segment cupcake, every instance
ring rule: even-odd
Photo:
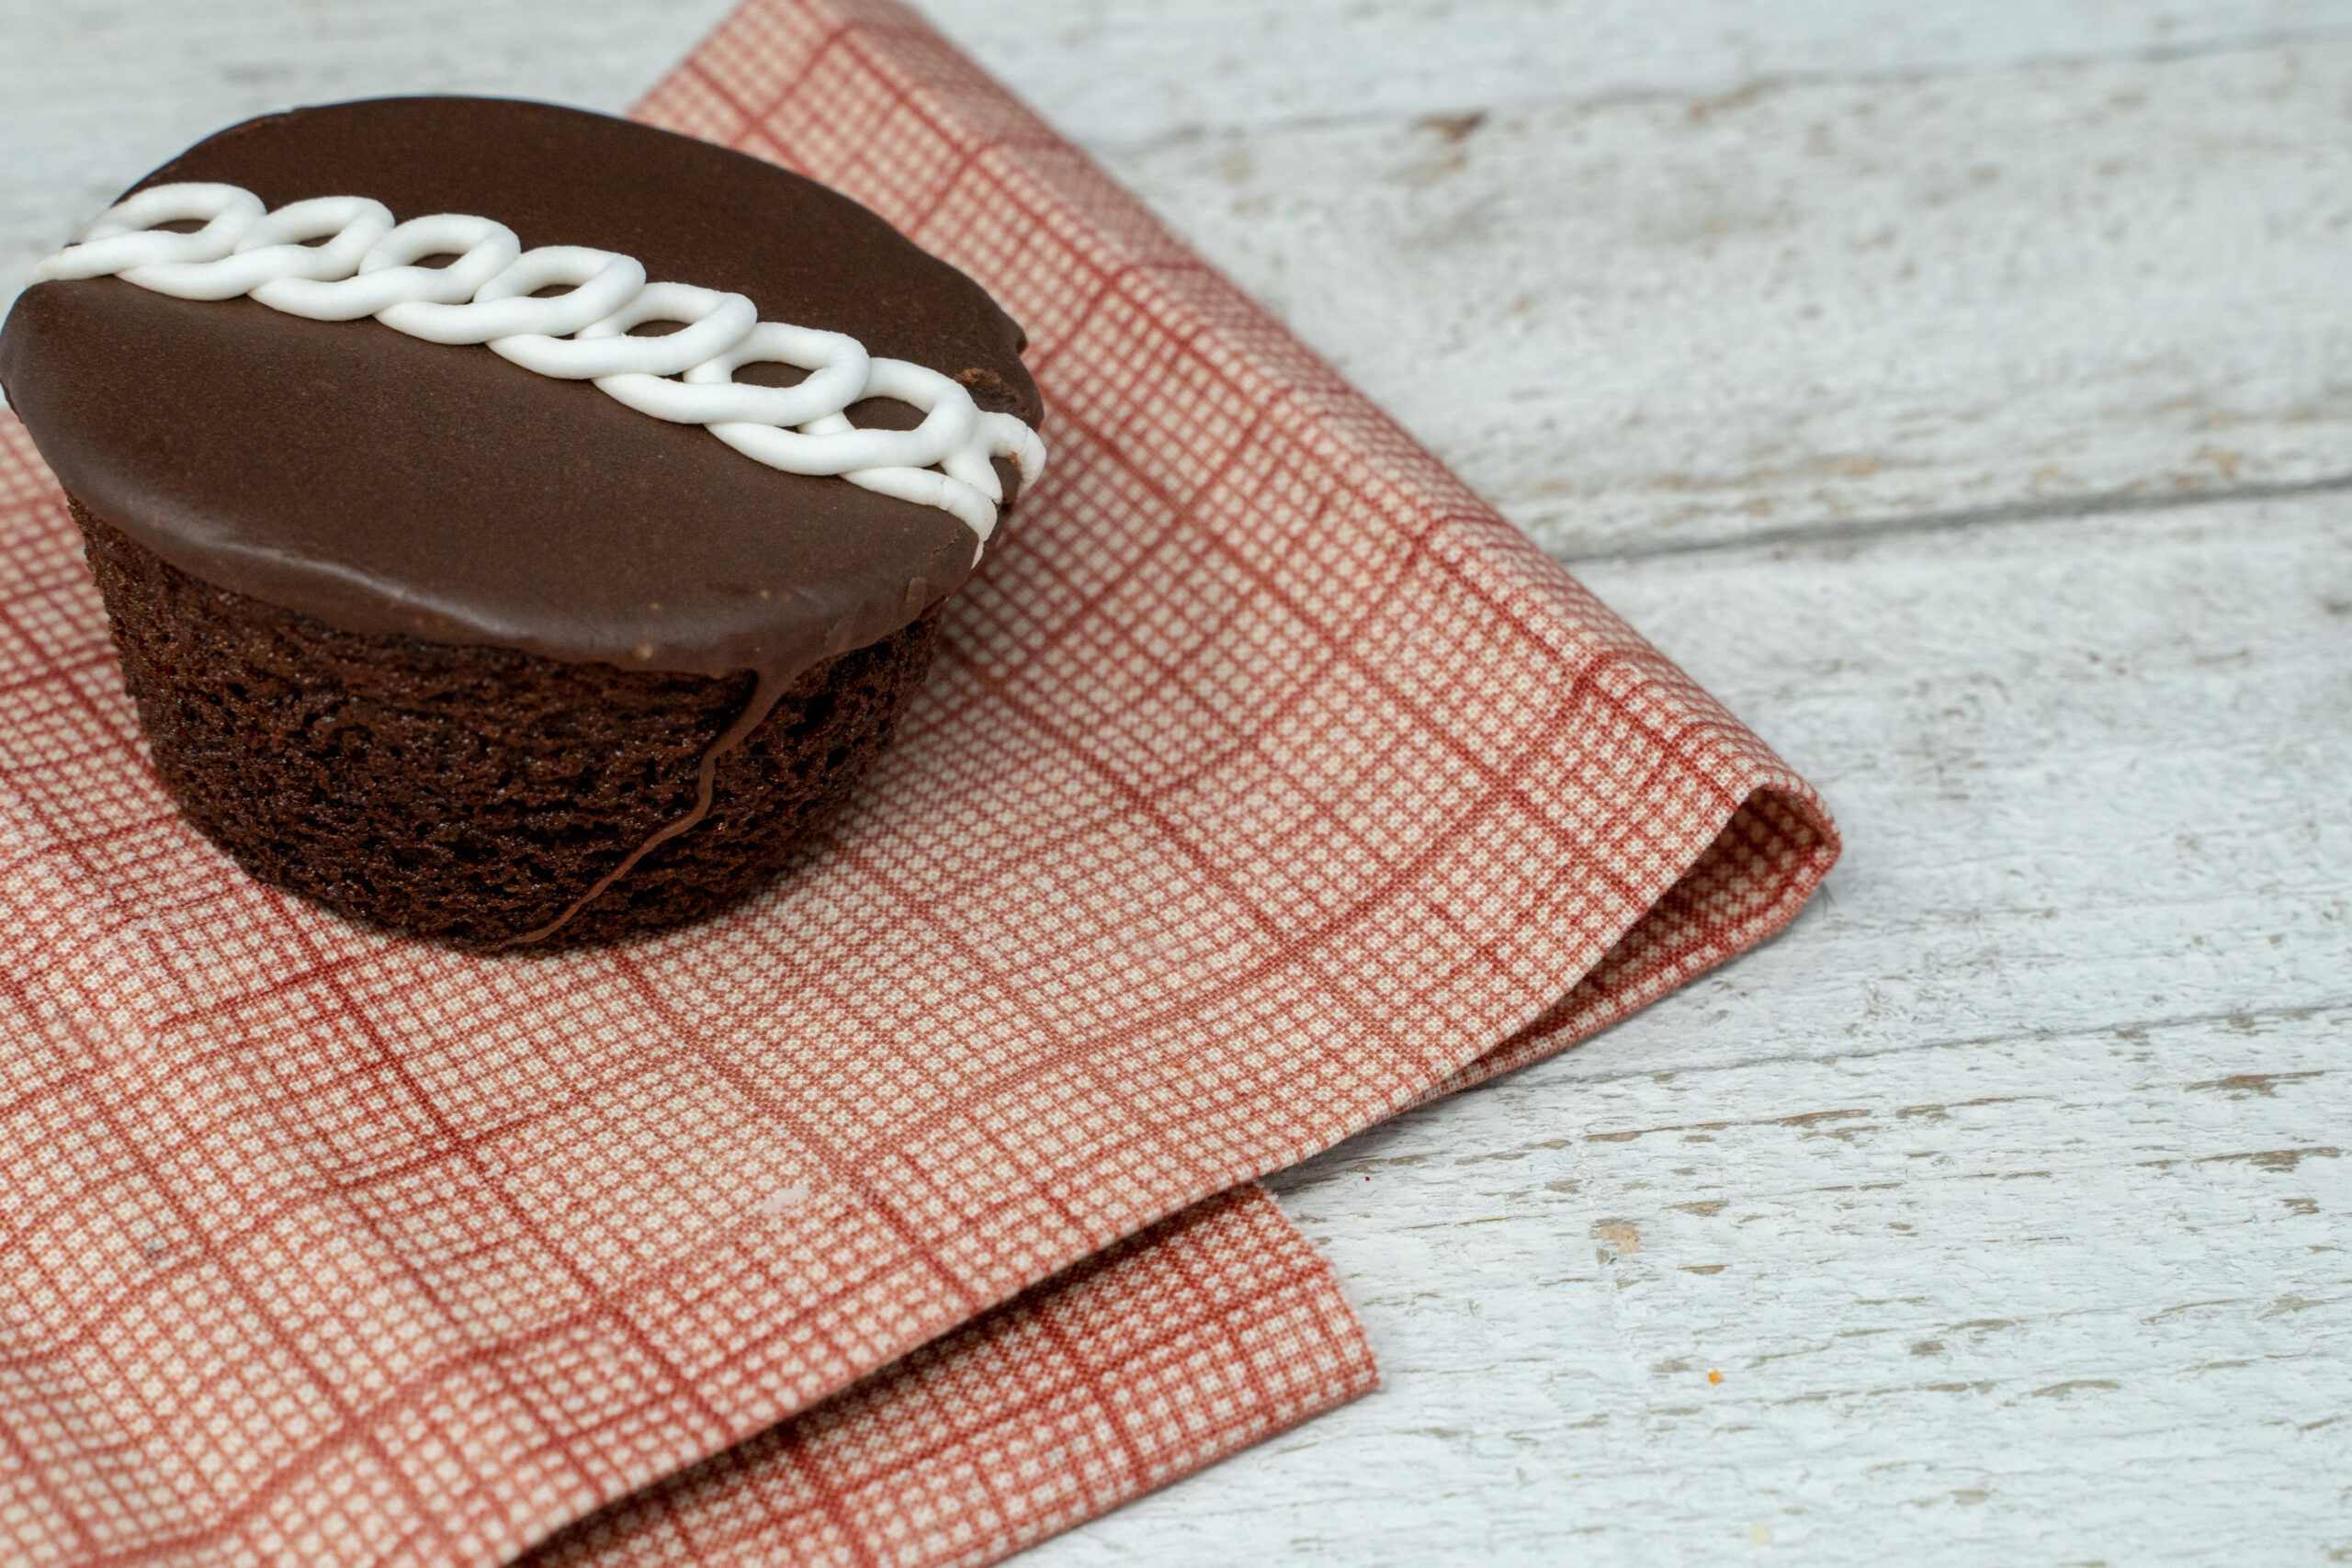
[[[964,583],[1043,454],[1021,330],[974,282],[843,196],[741,153],[614,118],[526,102],[438,97],[328,105],[252,120],[210,137],[155,172],[38,270],[0,332],[0,383],[73,503],[156,772],[190,821],[254,876],[359,920],[474,946],[598,942],[702,918],[758,889],[852,792],[925,673],[942,604]]]

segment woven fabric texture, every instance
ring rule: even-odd
[[[148,771],[66,509],[15,421],[0,417],[0,1559],[12,1563],[390,1563],[985,1562],[1365,1391],[1371,1359],[1329,1277],[1251,1182],[1402,1108],[1558,1050],[1763,938],[1792,918],[1838,852],[1820,802],[1769,750],[1063,141],[913,17],[879,0],[752,0],[642,106],[643,118],[792,165],[845,190],[981,279],[1029,329],[1055,461],[946,620],[935,674],[858,803],[784,884],[719,921],[604,952],[482,958],[362,931],[247,881],[179,820]]]

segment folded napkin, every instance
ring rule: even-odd
[[[720,921],[601,952],[479,958],[361,931],[251,883],[181,823],[149,773],[65,508],[17,425],[0,418],[1,1222],[0,1557],[11,1562],[332,1563],[941,1563],[988,1562],[1370,1389],[1372,1359],[1329,1273],[1252,1181],[1403,1108],[1559,1050],[1787,922],[1837,854],[1820,802],[1771,752],[1067,144],[909,13],[882,0],[752,0],[647,100],[641,118],[782,162],[845,190],[980,279],[1029,330],[1055,463],[946,621],[933,682],[852,812],[780,886]]]

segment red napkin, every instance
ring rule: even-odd
[[[789,164],[845,190],[981,279],[1029,329],[1053,466],[948,617],[932,683],[853,811],[789,881],[720,921],[598,953],[479,958],[363,931],[251,883],[180,822],[148,771],[65,508],[15,422],[0,419],[0,1057],[6,1235],[0,1278],[0,1557],[16,1563],[481,1563],[528,1551],[562,1563],[986,1562],[1368,1390],[1374,1368],[1332,1279],[1252,1181],[1399,1110],[1568,1045],[1790,920],[1838,852],[1820,802],[1770,750],[1088,163],[910,14],[881,0],[752,0],[643,105],[640,117]]]

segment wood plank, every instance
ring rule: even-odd
[[[2344,1044],[2352,1025],[2352,498],[2331,497],[1632,561],[1593,572],[1596,584],[1823,784],[1852,846],[1824,896],[1784,939],[1567,1055],[1371,1132],[1273,1181],[1286,1208],[1337,1263],[1373,1334],[1389,1383],[1360,1404],[1039,1551],[1039,1565],[1302,1562],[1715,1562],[1768,1538],[1815,1562],[2312,1561],[2352,1547],[2352,1140]]]
[[[1589,566],[1589,583],[1771,742],[1825,793],[1848,839],[1845,860],[1789,937],[1655,1009],[1611,1048],[1712,1065],[1795,1051],[1867,1053],[1940,1041],[2122,1027],[2352,1003],[2352,496],[2332,495],[2066,522],[2032,523]]]
[[[1966,78],[1753,87],[1724,97],[1616,100],[1424,122],[1379,119],[1201,135],[1108,152],[1114,171],[1547,547],[1572,557],[1671,547],[1919,514],[2030,514],[2347,481],[2352,465],[2352,291],[2342,286],[2352,217],[2352,142],[2345,117],[2352,43],[2314,43],[2154,61],[2041,66]]]
[[[2341,35],[2352,23],[2343,0],[2175,0],[2158,8],[2116,0],[1983,0],[1966,6],[1923,6],[1902,0],[1777,0],[1765,4],[1700,0],[918,0],[918,8],[1073,136],[1097,149],[1173,135],[1336,119],[1392,119],[1651,96],[1709,96],[1759,84],[1983,74],[2029,64],[2168,56]]]
[[[1280,1556],[1293,1562],[1711,1562],[1769,1543],[1816,1562],[2315,1562],[2352,1542],[2340,1487],[2352,1468],[2352,1278],[2343,1247],[2352,1161],[2312,1131],[2345,1126],[2352,1095],[2340,1048],[2352,1010],[2243,1030],[2211,1024],[1956,1046],[1884,1057],[1628,1076],[1564,1095],[1536,1074],[1381,1130],[1283,1179],[1282,1201],[1349,1278],[1387,1371],[1387,1386],[1361,1404],[1036,1553],[1038,1568],[1128,1562],[1205,1565]]]

